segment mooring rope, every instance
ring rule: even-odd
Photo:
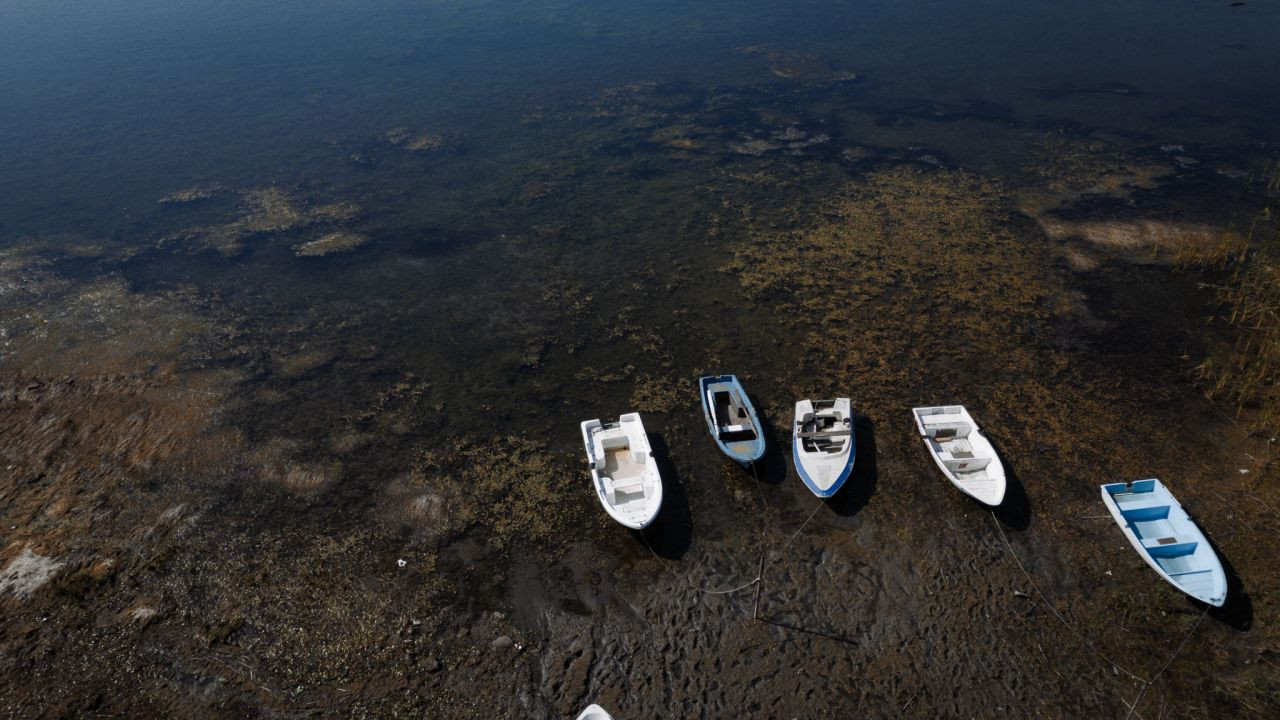
[[[1129,713],[1125,716],[1125,720],[1134,715],[1139,704],[1148,688],[1156,682],[1179,654],[1187,642],[1194,633],[1203,619],[1209,612],[1210,606],[1206,604],[1204,610],[1184,636],[1177,647],[1157,673],[1144,683],[1138,694],[1130,706]]]
[[[1121,672],[1140,682],[1149,682],[1141,677],[1120,666],[1105,655],[1092,644],[1077,628],[1064,618],[1050,602],[1034,581],[1014,551],[994,511],[992,511],[991,516],[1008,551],[1015,561],[1024,576],[1040,598],[1058,620],[1069,629],[1095,654],[1114,669]]]
[[[641,536],[649,550],[658,561],[676,580],[685,584],[691,589],[707,594],[728,594],[742,590],[760,581],[759,576],[742,585],[732,588],[720,590],[708,589],[695,585],[687,579],[682,577],[669,567],[665,560],[659,556],[652,547],[643,531],[640,532]]]
[[[650,543],[644,531],[643,530],[639,533],[646,546],[654,557],[667,572],[670,573],[675,580],[686,585],[691,589],[702,593],[715,595],[731,593],[740,591],[760,581],[759,576],[742,585],[732,588],[720,590],[707,589],[693,584],[692,582],[676,573],[658,553],[654,549]]]
[[[800,534],[825,503],[820,499],[818,503],[806,519],[781,548],[775,552],[769,560],[771,562],[779,557]]]

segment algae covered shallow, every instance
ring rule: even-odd
[[[1277,11],[1266,3],[1032,3],[484,2],[170,3],[137,0],[103,7],[13,2],[0,15],[0,321],[0,711],[7,715],[570,717],[592,700],[623,717],[1077,717],[1139,715],[1272,717],[1278,710],[1277,547],[1275,216],[1280,195]],[[1173,486],[1230,567],[1232,603],[1206,617],[1150,574],[1101,514],[1097,484],[1152,475]],[[578,421],[642,411],[666,485],[663,514],[643,535],[624,532],[599,511],[582,461]],[[992,515],[950,491],[917,442],[908,409],[955,401],[975,411],[1011,472],[1010,499]],[[797,397],[852,396],[859,454],[853,477],[832,501],[815,504],[786,462],[786,429]],[[722,459],[706,436],[694,382],[725,371],[740,376],[765,420],[771,451],[750,473]]]

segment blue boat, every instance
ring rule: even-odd
[[[725,454],[747,467],[764,454],[765,446],[761,425],[756,413],[740,383],[734,375],[705,376],[698,380],[705,417],[710,431],[717,444]]]
[[[793,457],[796,470],[802,481],[817,497],[828,498],[834,495],[849,477],[855,463],[856,448],[850,398],[838,398],[833,400],[802,400],[796,403],[794,420]]]
[[[1220,607],[1225,603],[1227,591],[1226,577],[1220,561],[1203,534],[1159,479],[1148,479],[1134,482],[1101,485],[1103,502],[1134,547],[1148,564],[1170,583],[1187,594],[1203,602]]]

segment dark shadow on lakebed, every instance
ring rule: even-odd
[[[1222,607],[1210,607],[1208,613],[1210,617],[1237,630],[1246,631],[1252,629],[1253,615],[1252,601],[1244,588],[1243,581],[1231,563],[1201,525],[1200,530],[1221,562],[1227,581],[1227,599]],[[1205,604],[1188,596],[1186,601],[1198,611],[1203,610]]]
[[[877,455],[873,423],[868,417],[855,415],[854,426],[855,450],[856,454],[852,472],[842,488],[825,501],[828,507],[839,516],[851,517],[857,514],[869,501],[875,491],[878,478],[877,463]]]
[[[1006,489],[1004,498],[1000,505],[993,509],[994,516],[1008,528],[1021,532],[1029,528],[1032,514],[1029,499],[1022,484],[1007,455],[1000,450],[1000,444],[987,433],[987,438],[991,443],[1002,463],[1006,474]]]
[[[690,547],[692,536],[692,520],[689,502],[675,466],[670,459],[668,446],[662,436],[655,433],[648,433],[650,445],[662,481],[663,493],[662,506],[654,522],[646,529],[633,532],[639,541],[648,544],[661,558],[675,560],[680,559]]]
[[[763,436],[766,441],[766,448],[763,456],[750,467],[744,469],[747,474],[757,478],[762,482],[773,485],[779,485],[785,480],[789,472],[787,461],[790,451],[789,436],[785,437],[778,436],[766,416],[757,411],[757,415]]]

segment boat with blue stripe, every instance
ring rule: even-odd
[[[800,400],[795,407],[793,441],[793,459],[798,475],[811,492],[821,498],[829,498],[839,490],[851,474],[856,458],[856,447],[850,398],[838,398],[833,400]]]
[[[764,455],[765,445],[761,424],[753,407],[739,380],[733,375],[703,376],[698,381],[705,419],[714,440],[724,453],[746,467]]]
[[[1203,602],[1219,607],[1226,603],[1227,583],[1222,564],[1202,532],[1160,480],[1152,478],[1133,482],[1105,484],[1101,486],[1103,502],[1132,545],[1143,559],[1167,581],[1185,593]]]

